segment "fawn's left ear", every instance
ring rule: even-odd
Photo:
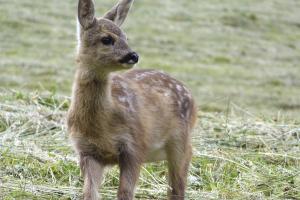
[[[96,21],[95,16],[95,12],[93,0],[79,0],[78,9],[78,18],[79,22],[84,29],[87,29],[91,27],[94,23]]]
[[[120,0],[117,5],[116,5],[109,11],[104,15],[104,18],[108,19],[114,22],[116,25],[121,26],[126,18],[132,4],[134,0]]]

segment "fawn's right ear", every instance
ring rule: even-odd
[[[93,0],[79,0],[78,9],[78,18],[79,22],[83,28],[84,30],[88,29],[94,24],[96,20],[95,16],[95,12]]]

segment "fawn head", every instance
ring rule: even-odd
[[[109,11],[101,18],[96,18],[93,0],[79,0],[78,9],[78,61],[86,66],[95,70],[103,72],[103,71],[108,72],[124,69],[128,69],[138,62],[139,57],[137,53],[131,50],[127,42],[127,37],[120,27],[123,23],[127,15],[132,4],[133,0],[121,0]]]

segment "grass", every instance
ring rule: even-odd
[[[300,56],[300,2],[293,0],[267,0],[263,1],[253,0],[170,1],[152,1],[140,0],[135,2],[133,9],[124,27],[129,37],[131,46],[141,55],[141,61],[138,67],[162,69],[186,83],[192,90],[199,106],[199,122],[193,134],[194,155],[188,179],[187,199],[300,199],[300,114],[300,70],[299,66]],[[0,199],[77,199],[81,197],[82,180],[75,156],[67,139],[65,119],[75,67],[74,59],[76,42],[75,29],[76,1],[69,0],[63,1],[12,0],[8,1],[0,1],[0,133]],[[167,186],[165,162],[144,165],[136,194],[136,199],[165,199]],[[101,193],[104,199],[114,199],[118,184],[118,168],[112,168],[107,175]],[[101,14],[113,4],[110,0],[97,1],[97,12]]]

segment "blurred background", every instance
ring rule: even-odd
[[[299,188],[300,183],[299,172],[300,74],[300,1],[296,0],[151,0],[136,0],[123,27],[129,38],[129,44],[142,56],[137,68],[151,68],[165,71],[185,83],[192,91],[199,107],[199,125],[194,135],[195,156],[189,179],[188,199],[278,199],[283,198],[300,199]],[[75,69],[76,28],[77,0],[0,0],[0,198],[7,199],[74,199],[79,198],[82,181],[75,161],[75,157],[65,136],[66,132],[64,118],[68,106]],[[154,164],[145,167],[141,180],[141,189],[138,194],[139,199],[165,199],[165,192],[160,185],[166,185],[163,164]],[[117,185],[117,171],[113,169],[103,194],[108,199],[113,199]],[[109,0],[95,0],[98,17],[112,7],[115,1]]]
[[[128,35],[131,44],[142,56],[138,68],[153,68],[163,70],[175,76],[191,87],[200,107],[206,111],[225,111],[228,101],[257,114],[276,116],[280,112],[288,117],[295,117],[299,120],[300,100],[300,68],[299,64],[300,56],[300,27],[299,2],[294,0],[243,0],[179,1],[152,1],[140,0],[135,2],[124,28]],[[42,91],[49,90],[60,94],[69,95],[75,69],[76,25],[76,10],[77,2],[73,0],[57,1],[13,0],[7,1],[1,0],[0,15],[1,19],[0,30],[1,45],[0,64],[1,69],[0,80],[0,86],[4,89],[13,89],[25,91]],[[100,17],[115,1],[103,0],[97,2],[97,12]]]

